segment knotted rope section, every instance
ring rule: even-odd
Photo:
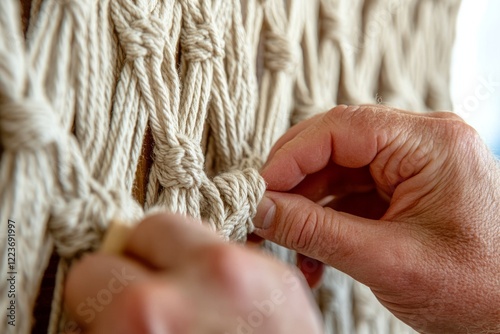
[[[297,49],[299,49],[298,45],[294,48],[287,37],[273,32],[267,32],[264,45],[264,55],[263,53],[265,67],[274,72],[283,72],[289,74],[293,74],[298,65],[298,53]]]
[[[217,57],[224,57],[224,46],[218,35],[215,31],[212,22],[203,22],[203,16],[202,12],[198,10],[194,3],[187,1],[183,3],[185,11],[185,19],[180,41],[182,46],[182,54],[185,59],[190,62],[202,62]]]
[[[66,103],[61,103],[59,93],[69,97],[75,92],[57,83],[57,78],[68,79],[66,64],[54,64],[50,72],[43,72],[47,69],[31,62],[18,23],[19,12],[15,3],[11,0],[2,3],[0,14],[0,99],[0,140],[3,150],[0,165],[0,178],[2,186],[0,198],[0,214],[2,229],[9,219],[16,222],[16,253],[18,258],[16,270],[19,274],[17,282],[17,309],[19,320],[13,330],[19,333],[27,333],[31,327],[30,316],[42,275],[54,245],[61,256],[69,259],[84,251],[96,249],[111,219],[119,217],[129,221],[137,220],[142,210],[122,188],[107,189],[89,173],[77,138],[68,131],[68,118],[62,116],[65,112]],[[37,56],[36,61],[50,58],[46,46],[53,43],[51,34],[46,36],[50,43],[32,44],[29,50]],[[62,23],[58,28],[64,30],[75,16],[60,16]],[[61,8],[53,4],[47,4],[45,10],[53,9],[56,16],[61,14]],[[7,333],[13,329],[3,321],[0,332]],[[9,300],[3,298],[0,303],[5,313]],[[6,283],[1,283],[0,290],[6,295]],[[2,249],[6,249],[6,238],[0,240]],[[85,104],[85,97],[76,101],[79,106]],[[65,41],[68,34],[54,34]],[[57,27],[47,26],[48,32],[57,31]],[[41,85],[47,80],[55,80],[54,84]],[[77,30],[80,25],[74,24],[75,34],[83,33]],[[69,2],[66,7],[70,13],[74,11]]]
[[[46,101],[39,101],[25,100],[23,101],[4,101],[0,102],[0,141],[5,150],[12,152],[29,150],[30,151],[40,149],[50,144],[58,141],[62,136],[58,127],[54,129],[52,125],[57,124],[51,108]]]
[[[240,171],[227,171],[211,180],[204,172],[204,157],[200,144],[203,133],[205,120],[216,123],[220,133],[218,147],[224,151],[225,166],[237,167],[234,158],[238,149],[231,139],[237,135],[231,132],[229,137],[219,130],[227,128],[233,131],[236,126],[234,118],[228,117],[224,120],[223,116],[229,116],[236,111],[229,97],[222,59],[224,55],[224,42],[212,19],[209,1],[182,1],[174,6],[170,31],[164,26],[164,35],[145,33],[144,28],[137,32],[138,22],[150,21],[158,22],[159,18],[147,13],[147,9],[126,1],[118,2],[112,3],[112,16],[119,34],[119,41],[128,58],[135,57],[129,63],[138,82],[140,91],[150,115],[152,133],[155,141],[154,152],[155,157],[150,175],[146,207],[161,207],[204,219],[225,238],[242,239],[252,230],[251,217],[255,214],[256,206],[265,189],[263,181],[254,169]],[[182,69],[185,80],[181,83],[176,67],[174,43],[166,41],[165,36],[174,33],[173,40],[180,42]],[[166,70],[167,78],[159,76],[161,65]],[[207,120],[207,111],[212,108],[216,110]],[[140,42],[140,36],[147,36],[148,43]],[[160,39],[152,39],[152,34]],[[162,92],[158,97],[155,92]],[[176,31],[178,25],[183,27]]]
[[[140,215],[140,209],[119,192],[107,191],[98,183],[91,179],[87,172],[79,166],[84,165],[71,135],[61,128],[56,116],[49,103],[40,99],[35,102],[29,98],[19,101],[0,104],[0,142],[17,166],[25,166],[24,173],[35,171],[49,174],[42,180],[32,180],[32,182],[42,182],[31,186],[36,189],[35,198],[26,197],[27,201],[41,202],[44,196],[51,198],[49,229],[52,234],[57,250],[61,256],[69,258],[84,250],[96,249],[109,221],[115,217],[121,216],[132,208],[136,210],[135,216]],[[25,203],[30,206],[36,203]],[[55,159],[48,162],[47,158]],[[27,162],[37,162],[32,165]],[[24,175],[28,180],[30,175]],[[28,217],[31,221],[34,217]]]
[[[53,248],[61,255],[49,333],[67,332],[65,317],[61,315],[64,278],[72,258],[97,247],[111,220],[117,218],[133,223],[143,217],[143,210],[170,210],[201,218],[227,240],[243,240],[253,228],[251,220],[266,187],[258,171],[276,140],[292,125],[341,103],[387,103],[410,110],[445,109],[450,107],[447,80],[454,21],[459,0],[436,1],[432,0],[252,0],[230,1],[198,0],[147,1],[133,0],[32,0],[31,15],[26,41],[21,33],[18,0],[0,0],[0,229],[5,232],[8,219],[16,221],[18,264],[17,298],[19,326],[9,327],[5,321],[0,324],[0,333],[29,333],[31,313],[44,271]],[[408,329],[386,312],[366,290],[348,277],[330,268],[316,293],[328,333],[377,332],[407,333]],[[145,203],[138,204],[130,195],[139,185],[135,176],[146,133],[153,138],[151,167],[144,172],[147,182]],[[272,245],[271,249],[285,260],[294,261],[294,254]],[[8,300],[0,297],[0,307],[6,314]],[[1,280],[0,294],[6,295],[7,281]],[[0,238],[1,249],[7,250],[6,238]]]

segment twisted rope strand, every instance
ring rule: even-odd
[[[448,85],[450,52],[459,0],[436,1],[432,0],[252,0],[230,1],[200,0],[145,1],[131,0],[33,0],[26,42],[22,38],[17,0],[1,0],[0,9],[0,229],[5,230],[8,219],[16,220],[18,263],[18,319],[24,319],[14,328],[2,322],[0,333],[29,333],[30,319],[41,278],[53,248],[61,255],[49,333],[65,332],[68,318],[61,310],[63,283],[71,261],[83,252],[96,249],[111,219],[120,218],[135,223],[145,212],[130,195],[147,128],[153,137],[153,163],[147,175],[146,211],[170,210],[200,218],[225,239],[242,241],[253,229],[252,218],[266,186],[257,171],[274,143],[289,126],[340,103],[386,103],[403,108],[419,110],[450,108]],[[411,332],[378,304],[365,287],[330,267],[316,296],[324,318],[327,333]],[[284,261],[294,261],[294,254],[274,245],[268,246]],[[0,281],[0,293],[6,294],[7,281]],[[8,299],[2,298],[0,306],[6,312]],[[0,246],[6,251],[6,238],[0,238]],[[5,255],[0,264],[6,266]]]

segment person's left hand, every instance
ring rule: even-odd
[[[86,256],[72,267],[65,287],[65,300],[69,313],[82,328],[85,333],[226,333],[321,333],[320,317],[310,295],[304,288],[305,284],[293,271],[269,257],[237,245],[225,243],[198,222],[177,215],[162,214],[147,218],[134,230],[125,247],[125,256],[115,256],[97,253]]]

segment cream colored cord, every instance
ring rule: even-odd
[[[33,0],[27,39],[21,32],[18,0],[0,0],[0,244],[3,251],[2,268],[6,268],[6,232],[8,219],[16,221],[17,282],[17,327],[0,322],[0,333],[28,333],[42,276],[54,247],[62,259],[54,298],[51,331],[65,327],[60,313],[65,276],[71,260],[85,252],[97,250],[113,219],[130,222],[132,226],[151,210],[169,210],[202,218],[225,239],[243,241],[253,228],[252,218],[266,185],[257,172],[275,141],[293,124],[339,104],[382,103],[419,111],[450,109],[448,86],[450,55],[459,0],[170,0]],[[328,268],[324,285],[316,292],[328,333],[402,332],[398,321],[388,314],[366,290],[341,273]],[[148,176],[146,203],[143,207],[132,198],[134,179],[147,127],[153,136],[152,166]],[[6,319],[8,283],[3,277],[0,281],[0,306]],[[293,259],[292,253],[272,246],[283,259]]]

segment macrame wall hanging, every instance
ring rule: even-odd
[[[147,211],[158,208],[182,212],[202,219],[227,240],[244,240],[253,227],[251,221],[266,185],[257,173],[273,143],[293,124],[339,104],[381,103],[417,111],[450,109],[449,86],[449,66],[459,0],[167,0],[34,0],[31,5],[30,21],[26,37],[22,32],[18,0],[0,0],[0,206],[1,250],[7,252],[5,233],[9,218],[17,222],[17,318],[22,319],[14,329],[1,321],[1,333],[29,333],[34,305],[50,255],[54,248],[60,258],[49,333],[64,332],[65,318],[61,311],[62,284],[69,264],[75,256],[97,248],[112,218],[135,222]],[[327,333],[402,333],[411,331],[380,306],[366,288],[331,268],[327,269],[323,284],[315,293],[324,317]],[[144,159],[143,146],[152,149],[150,166],[137,172],[138,163]],[[282,259],[293,259],[294,255],[276,246],[269,245]],[[135,199],[131,194],[145,183],[145,196]],[[5,318],[8,300],[1,297],[0,306]],[[6,296],[7,282],[1,279],[0,294]],[[1,256],[1,267],[6,268],[7,256]]]

